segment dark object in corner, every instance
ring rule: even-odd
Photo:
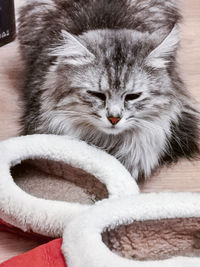
[[[14,40],[15,38],[16,30],[15,21],[14,2],[14,0],[0,0],[0,46],[4,45]]]

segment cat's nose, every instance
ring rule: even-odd
[[[108,117],[108,120],[112,123],[110,124],[115,125],[119,122],[121,118],[119,117]]]

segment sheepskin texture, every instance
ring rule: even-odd
[[[120,255],[132,259],[146,260],[163,259],[167,258],[170,256],[182,255],[183,256],[200,256],[200,231],[199,227],[200,223],[200,218],[182,218],[178,219],[165,219],[154,221],[156,220],[148,220],[143,222],[139,221],[134,222],[129,225],[121,225],[111,230],[107,229],[106,231],[102,233],[103,241],[112,251],[116,252]]]
[[[37,197],[48,199],[65,201],[74,202],[78,202],[87,204],[91,204],[98,200],[108,197],[108,193],[105,185],[100,182],[92,175],[86,172],[79,168],[75,168],[68,164],[61,162],[56,162],[49,160],[39,159],[41,160],[32,160],[26,161],[16,166],[12,170],[16,184],[28,193]]]
[[[63,237],[62,250],[66,260],[68,267],[117,267],[164,267],[178,266],[188,267],[190,263],[195,267],[200,266],[200,210],[200,195],[196,193],[163,193],[139,194],[139,189],[129,173],[121,163],[107,153],[78,140],[65,136],[41,135],[34,135],[14,138],[0,143],[0,218],[26,232],[33,232],[50,237]]]

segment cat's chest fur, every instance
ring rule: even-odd
[[[169,122],[165,121],[165,126],[158,125],[153,128],[149,127],[142,130],[131,131],[125,132],[120,135],[110,135],[108,136],[99,131],[95,130],[92,132],[74,128],[69,122],[67,127],[65,128],[64,133],[71,136],[84,141],[93,146],[97,147],[106,151],[110,154],[114,156],[129,170],[135,180],[141,181],[150,176],[152,171],[161,164],[161,159],[166,153],[168,138],[171,136],[167,136],[167,131],[169,128]]]

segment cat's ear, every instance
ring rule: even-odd
[[[175,55],[179,44],[179,39],[180,27],[179,25],[175,25],[171,31],[157,47],[147,56],[146,61],[146,65],[157,68],[165,68],[169,62],[170,58],[170,57]]]
[[[51,54],[60,58],[61,58],[62,62],[69,65],[78,66],[85,65],[90,63],[94,60],[95,56],[79,41],[76,37],[66,31],[62,30],[62,44],[55,49]]]

